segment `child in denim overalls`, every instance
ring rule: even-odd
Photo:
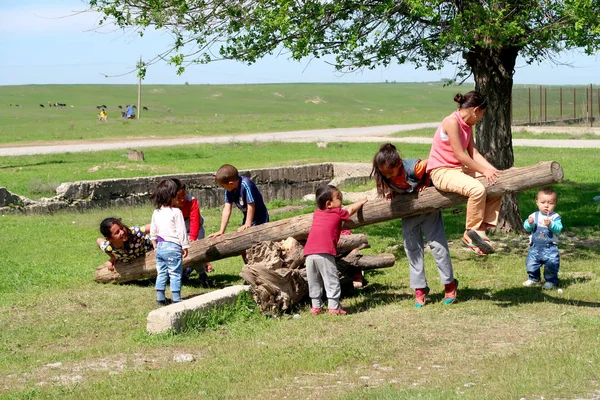
[[[536,201],[539,211],[532,213],[524,223],[523,227],[526,231],[531,233],[530,240],[530,247],[526,262],[527,271],[529,278],[522,284],[525,286],[535,286],[539,285],[541,280],[540,271],[541,266],[544,265],[544,276],[545,282],[543,286],[544,289],[553,289],[558,283],[558,273],[560,265],[560,259],[557,245],[559,233],[561,232],[563,227],[560,215],[554,212],[557,201],[557,193],[551,188],[543,188],[537,193]]]

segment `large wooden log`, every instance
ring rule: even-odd
[[[394,254],[385,253],[374,255],[361,255],[358,249],[352,251],[347,255],[343,257],[339,257],[336,261],[339,269],[342,270],[348,268],[357,268],[363,270],[369,270],[383,268],[388,268],[394,266],[396,260]]]
[[[242,269],[240,275],[250,284],[253,297],[263,313],[276,314],[287,310],[293,305],[298,303],[308,295],[308,285],[307,272],[304,267],[303,246],[292,237],[280,242],[260,242],[247,250],[246,255],[248,262]],[[364,269],[386,268],[395,265],[395,258],[393,254],[382,254],[370,256],[364,256],[360,254],[360,249],[368,245],[366,235],[344,235],[342,250],[349,250],[335,258],[342,286],[342,294],[347,282],[351,282],[356,273],[360,273]],[[290,250],[295,254],[299,253],[300,257],[287,257]],[[351,243],[355,246],[353,250],[349,247]],[[338,252],[342,249],[338,245]],[[296,264],[299,268],[293,268]]]
[[[246,231],[228,233],[219,237],[193,242],[184,263],[184,267],[196,265],[241,254],[245,250],[262,241],[278,241],[293,237],[298,240],[306,240],[312,221],[312,213],[248,228]],[[382,200],[369,201],[351,220],[344,224],[344,229],[350,229],[393,219],[402,218],[446,208],[467,202],[467,198],[454,193],[444,193],[432,187],[415,194],[396,196],[392,201]],[[546,161],[531,166],[500,171],[497,183],[486,187],[487,195],[494,197],[561,182],[563,178],[563,170],[559,163],[552,161]],[[117,263],[114,273],[102,265],[96,269],[95,280],[102,283],[116,283],[156,276],[154,253],[127,263]],[[483,176],[480,181],[485,182]]]

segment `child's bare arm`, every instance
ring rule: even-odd
[[[251,227],[253,222],[256,208],[255,203],[248,203],[248,208],[247,210],[245,223],[239,228],[238,228],[237,232],[241,232]]]
[[[219,231],[208,236],[208,238],[211,238],[223,235],[225,232],[232,210],[232,204],[230,203],[225,203],[222,215],[220,230]]]
[[[354,215],[368,200],[367,199],[363,199],[363,200],[358,201],[346,207],[347,211],[349,212],[350,216]]]

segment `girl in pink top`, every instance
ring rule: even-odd
[[[486,230],[497,225],[499,211],[502,197],[488,198],[484,185],[475,177],[484,175],[487,185],[492,185],[496,182],[498,175],[498,170],[481,155],[474,145],[472,127],[482,119],[487,107],[487,101],[479,92],[471,91],[464,95],[458,93],[453,100],[459,104],[459,109],[444,119],[436,131],[428,160],[427,170],[435,187],[442,191],[457,193],[468,197],[465,230],[462,242],[477,255],[486,255],[494,252],[493,244],[486,235]]]

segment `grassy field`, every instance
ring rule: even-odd
[[[432,302],[420,310],[414,308],[402,242],[401,221],[391,221],[362,228],[373,247],[366,252],[393,252],[398,260],[394,268],[368,273],[369,286],[341,300],[351,314],[346,317],[312,316],[306,304],[279,319],[262,317],[250,298],[242,297],[238,304],[212,312],[186,333],[150,336],[145,333],[146,314],[155,308],[152,281],[143,281],[120,285],[98,285],[92,279],[95,268],[106,258],[95,245],[100,220],[109,215],[121,216],[127,224],[147,223],[152,211],[150,206],[47,215],[1,215],[0,246],[0,397],[9,399],[80,398],[277,399],[588,399],[598,396],[600,376],[600,279],[597,267],[600,260],[600,206],[591,199],[598,194],[600,174],[595,167],[597,150],[514,148],[517,167],[551,159],[559,161],[565,170],[565,183],[555,186],[560,194],[557,212],[561,213],[566,232],[561,238],[561,293],[524,287],[527,237],[502,234],[494,237],[500,251],[485,259],[477,258],[458,245],[464,222],[464,206],[443,212],[456,276],[460,280],[458,304],[442,306],[443,290],[430,255],[425,258]],[[312,144],[272,143],[149,149],[142,169],[126,161],[118,151],[93,154],[71,154],[3,159],[0,180],[17,193],[37,183],[214,170],[226,158],[241,169],[325,161],[369,161],[379,144],[342,143],[322,149]],[[217,261],[212,276],[218,287],[242,283],[240,257]],[[429,145],[399,146],[404,157],[425,157]],[[209,233],[218,229],[220,209],[203,210]],[[520,195],[521,215],[534,211],[533,190]],[[182,291],[184,298],[207,292],[194,278]],[[173,357],[185,353],[196,357],[193,363],[176,363]],[[240,216],[236,213],[229,224],[232,229],[239,225]],[[288,218],[289,214],[275,214],[273,219]],[[302,212],[309,212],[315,207],[308,203]]]
[[[137,102],[137,85],[96,85],[0,86],[0,144],[79,140],[111,140],[127,138],[174,137],[232,134],[409,123],[439,121],[454,108],[453,97],[456,92],[470,90],[465,87],[445,87],[440,84],[306,84],[266,85],[145,85],[142,91],[143,104],[150,110],[143,113],[141,120],[123,120],[118,107]],[[109,119],[106,123],[97,120],[97,105],[106,105]],[[49,107],[47,102],[68,104],[62,108]]]
[[[0,145],[80,140],[116,140],[130,138],[177,137],[287,131],[292,130],[397,124],[439,121],[454,109],[453,97],[456,92],[466,92],[472,88],[465,86],[444,86],[439,83],[389,83],[383,84],[282,84],[258,85],[144,85],[142,91],[142,101],[149,111],[142,111],[142,120],[127,120],[120,118],[121,107],[137,102],[137,85],[52,85],[0,86]],[[513,115],[522,123],[522,115],[527,112],[527,92],[523,85],[515,85]],[[108,122],[97,121],[97,105],[107,105]],[[556,114],[557,105],[552,101],[548,112]],[[47,103],[65,103],[66,107],[50,107]],[[580,113],[585,111],[585,102],[576,106]],[[569,118],[569,106],[565,103],[565,118]],[[549,87],[551,93],[557,93],[558,87]],[[585,94],[585,87],[579,87],[578,91]]]

